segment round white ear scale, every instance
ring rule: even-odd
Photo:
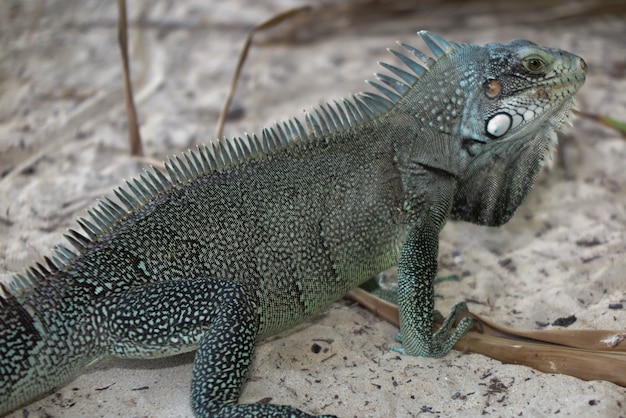
[[[508,132],[511,127],[512,123],[512,119],[510,115],[504,113],[500,113],[495,115],[487,122],[486,129],[487,133],[495,137],[500,137]]]

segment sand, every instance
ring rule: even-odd
[[[46,255],[68,227],[99,198],[142,170],[142,164],[128,156],[114,2],[52,0],[1,3],[0,14],[0,269],[2,279]],[[441,274],[459,274],[462,280],[439,285],[437,307],[445,313],[458,301],[467,300],[471,310],[508,326],[536,329],[561,317],[576,316],[572,329],[625,329],[626,311],[608,305],[626,302],[626,191],[626,141],[615,132],[580,118],[562,141],[555,162],[542,173],[537,186],[511,222],[497,229],[450,222],[442,233],[440,248]],[[475,416],[626,416],[626,389],[604,381],[587,382],[569,376],[545,374],[523,366],[507,365],[480,355],[454,352],[441,359],[411,358],[390,351],[397,329],[348,301],[339,300],[326,311],[290,333],[260,344],[241,402],[254,402],[269,397],[273,403],[293,404],[311,413],[333,413],[343,417]],[[369,16],[363,6],[351,20],[330,18],[302,28],[299,36],[307,42],[266,42],[251,52],[224,135],[239,135],[301,113],[316,103],[368,88],[362,81],[381,69],[376,61],[394,62],[385,49],[400,40],[421,46],[414,33],[425,28],[457,42],[483,43],[523,38],[583,55],[589,67],[588,80],[578,97],[580,109],[626,120],[626,72],[623,57],[626,22],[623,16],[585,12],[595,2],[559,3],[537,11],[532,2],[514,6],[501,2],[497,8],[481,2],[458,4],[423,2],[421,12]],[[215,137],[215,125],[246,29],[299,1],[233,1],[151,2],[141,28],[132,29],[132,62],[146,154],[157,161]],[[37,417],[192,417],[188,399],[193,353],[168,359],[145,361],[113,361],[95,366],[54,393],[9,415]],[[33,24],[40,3],[46,5],[40,20]],[[285,29],[271,33],[274,40],[284,39]],[[140,11],[135,3],[128,11],[133,19]]]

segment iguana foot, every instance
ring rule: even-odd
[[[436,358],[445,356],[454,346],[466,332],[473,328],[475,321],[469,317],[462,318],[454,330],[452,327],[461,313],[469,312],[465,301],[455,305],[450,314],[444,321],[439,330],[430,336],[415,335],[410,338],[403,338],[402,334],[398,333],[395,340],[405,347],[391,347],[390,350],[403,354]]]

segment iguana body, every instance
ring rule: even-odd
[[[116,192],[121,205],[105,199],[80,224],[84,232],[69,231],[67,235],[76,252],[59,246],[54,255],[3,286],[0,306],[0,415],[20,406],[66,382],[85,366],[109,356],[140,358],[165,356],[198,349],[194,364],[191,400],[196,416],[309,416],[293,407],[263,404],[237,405],[256,341],[294,326],[381,271],[399,262],[399,302],[403,351],[410,355],[443,356],[473,323],[464,318],[450,336],[448,324],[432,335],[433,295],[432,281],[437,271],[438,233],[450,216],[481,224],[496,225],[506,222],[529,191],[560,126],[568,119],[574,94],[585,80],[584,60],[564,51],[539,47],[526,41],[480,46],[451,44],[431,33],[419,33],[434,55],[431,59],[408,45],[403,45],[420,63],[395,52],[411,72],[383,64],[399,77],[378,76],[391,90],[373,83],[387,98],[369,93],[359,94],[335,106],[319,106],[307,119],[307,130],[295,119],[263,132],[262,137],[237,138],[199,149],[169,162],[167,177],[153,169]],[[460,303],[449,317],[452,321],[465,306]]]

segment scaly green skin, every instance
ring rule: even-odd
[[[431,59],[408,45],[403,45],[419,62],[394,52],[412,72],[384,64],[399,78],[377,75],[390,89],[373,83],[387,98],[369,93],[357,95],[334,106],[321,106],[307,117],[308,131],[295,119],[263,132],[262,137],[234,138],[169,161],[169,179],[154,169],[116,192],[121,204],[105,199],[91,213],[91,218],[79,220],[84,232],[69,231],[68,238],[76,252],[60,246],[53,256],[1,287],[0,305],[0,415],[14,409],[66,382],[85,366],[106,357],[144,358],[173,355],[198,348],[194,365],[191,402],[198,417],[235,416],[310,416],[292,407],[262,404],[236,405],[257,341],[293,326],[381,271],[399,262],[399,304],[403,352],[411,355],[444,356],[473,322],[465,318],[449,337],[449,326],[465,305],[457,305],[442,330],[432,335],[433,281],[437,271],[438,234],[450,216],[486,225],[498,225],[507,221],[527,194],[559,128],[568,117],[574,94],[585,80],[585,61],[567,52],[539,47],[526,41],[480,46],[453,44],[426,32],[419,33],[435,57]]]

